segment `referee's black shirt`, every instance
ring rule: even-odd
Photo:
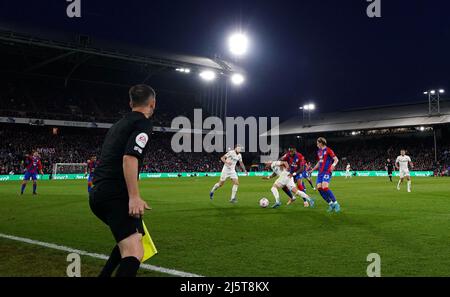
[[[387,169],[388,172],[392,172],[393,170],[393,166],[392,162],[386,162],[386,165],[385,165]]]
[[[137,112],[130,112],[112,126],[109,130],[105,138],[102,148],[99,164],[95,170],[94,181],[94,188],[99,187],[111,187],[126,190],[126,184],[123,171],[123,156],[128,155],[135,156],[139,161],[138,171],[140,171],[143,162],[143,158],[148,150],[149,144],[149,139],[153,129],[152,121],[146,118],[143,113]]]

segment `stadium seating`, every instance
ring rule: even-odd
[[[99,155],[106,130],[102,129],[91,129],[61,128],[59,135],[53,135],[50,127],[43,127],[5,124],[0,126],[0,174],[19,173],[23,172],[21,161],[24,155],[34,149],[40,150],[45,172],[50,174],[53,163],[84,163],[92,154]],[[341,161],[337,169],[343,170],[348,161],[354,170],[384,170],[384,165],[387,158],[395,159],[401,147],[405,147],[412,157],[416,170],[436,170],[440,172],[448,171],[450,163],[450,144],[446,143],[438,153],[440,162],[434,163],[434,154],[431,143],[417,141],[413,139],[409,141],[399,140],[394,137],[387,137],[382,140],[362,141],[356,140],[332,143],[332,148],[338,155]],[[208,154],[204,153],[174,153],[170,148],[171,133],[154,133],[151,143],[150,153],[144,160],[143,172],[201,172],[220,171],[222,167],[219,153]],[[315,148],[311,146],[301,150],[308,160],[315,161]],[[257,162],[257,155],[251,156],[244,154],[248,166],[252,161]]]

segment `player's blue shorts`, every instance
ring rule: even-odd
[[[90,173],[88,176],[88,180],[87,178],[88,182],[92,182],[94,177],[93,174],[94,173]]]
[[[319,175],[317,177],[316,184],[322,183],[325,182],[329,183],[331,181],[332,177],[332,173],[328,174],[329,173],[319,173]]]
[[[310,173],[307,171],[303,171],[301,175],[302,178],[307,178],[305,179],[310,178]]]
[[[24,177],[23,181],[24,180],[28,180],[32,179],[33,181],[37,180],[37,173],[35,173],[25,172]]]

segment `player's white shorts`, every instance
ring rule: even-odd
[[[288,186],[286,187],[290,190],[291,190],[296,187],[296,186],[292,177],[288,177],[290,176],[288,174],[284,174],[280,176],[279,176],[277,180],[274,182],[280,187]]]
[[[232,179],[238,179],[238,176],[236,170],[231,169],[227,168],[224,167],[221,173],[220,180],[223,181],[224,181],[229,178]]]
[[[399,171],[399,174],[400,178],[403,178],[407,176],[411,176],[410,175],[409,169],[403,169]]]

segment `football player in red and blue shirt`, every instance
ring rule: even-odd
[[[290,173],[294,179],[297,185],[297,187],[300,191],[305,192],[305,187],[302,181],[302,173],[305,167],[305,159],[303,155],[297,151],[295,147],[291,146],[288,152],[279,160],[288,162]],[[312,197],[310,200],[303,198],[305,207],[310,207],[308,206],[314,207],[314,200]],[[283,191],[291,198],[290,202],[295,200],[291,192],[284,186]]]
[[[93,184],[94,172],[94,171],[98,164],[96,156],[92,156],[90,160],[87,161],[87,167],[85,173],[85,175],[88,175],[88,192],[90,192]]]
[[[319,137],[317,140],[317,145],[318,149],[317,156],[318,161],[313,170],[318,170],[317,184],[317,188],[319,192],[323,198],[329,205],[328,212],[333,212],[331,211],[340,212],[340,206],[335,197],[333,193],[329,188],[329,184],[332,177],[332,173],[339,161],[339,160],[333,151],[327,146],[327,142],[325,138]]]
[[[21,187],[21,195],[23,194],[26,187],[27,183],[31,178],[33,182],[33,195],[37,195],[37,177],[38,173],[43,174],[42,165],[39,155],[37,151],[34,151],[32,155],[33,156],[27,155],[26,156],[24,162],[25,169],[24,178]]]

